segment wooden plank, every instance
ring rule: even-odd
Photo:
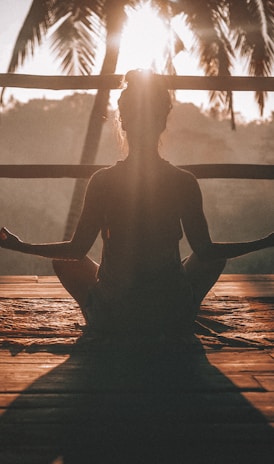
[[[25,283],[0,284],[0,298],[24,298],[28,297],[33,298],[49,298],[53,299],[58,298],[71,298],[70,294],[60,284],[54,283],[54,285],[44,284],[43,283],[39,284],[37,283],[29,285]]]
[[[270,374],[274,372],[274,362],[264,363],[260,363],[259,365],[255,362],[243,362],[233,363],[235,362],[227,363],[220,361],[212,364],[216,367],[224,374],[228,377],[231,373],[232,374],[236,372],[239,373],[243,373],[247,374],[248,373],[257,374],[268,373]]]
[[[28,388],[28,391],[43,392],[88,392],[131,392],[135,394],[143,392],[154,392],[157,384],[157,372],[150,374],[151,383],[147,384],[143,372],[141,377],[137,370],[133,376],[130,371],[120,377],[119,370],[115,373],[121,361],[119,357],[114,359],[113,370],[109,368],[109,374],[105,377],[102,372],[98,377],[99,370],[94,368],[90,358],[91,354],[82,354],[76,359],[65,356],[58,356],[45,353],[28,354],[22,353],[13,358],[9,353],[0,351],[0,360],[1,382],[0,389],[2,393],[20,392]],[[264,373],[263,379],[269,380],[269,376],[265,376],[265,372],[273,372],[274,360],[267,365],[262,363],[262,369],[258,369],[258,363],[248,364],[227,365],[222,362],[222,353],[219,353],[219,363],[207,364],[203,355],[196,356],[194,363],[197,369],[186,378],[184,372],[169,372],[175,376],[173,385],[171,377],[163,382],[161,387],[167,392],[215,392],[244,391],[263,391],[265,386],[258,381],[256,377]],[[42,382],[35,382],[42,376],[50,373],[50,377],[44,377]],[[106,354],[102,359],[106,360],[110,357]]]
[[[97,75],[87,76],[48,76],[24,74],[6,73],[0,73],[0,87],[37,88],[56,90],[66,90],[73,89],[77,90],[98,89],[108,89],[112,88],[115,89],[120,88],[123,75],[107,75],[101,76]]]
[[[46,377],[42,382],[38,381],[43,373],[47,373],[41,370],[26,369],[26,371],[14,374],[6,373],[3,377],[3,382],[0,388],[0,393],[20,393],[27,389],[29,393],[60,393],[65,392],[76,393],[80,391],[86,393],[91,392],[95,393],[104,392],[111,392],[114,394],[123,394],[130,391],[133,395],[139,392],[154,392],[157,385],[138,385],[129,379],[117,379],[110,384],[102,379],[87,380],[83,383],[83,378],[77,378],[81,373],[77,370],[65,373],[66,375],[60,372],[53,373],[48,380]],[[181,379],[176,385],[170,386],[171,385],[162,386],[162,391],[173,391],[176,393],[179,389],[182,393],[197,392],[212,392],[216,394],[222,392],[244,392],[242,391],[256,392],[265,391],[265,388],[255,379],[251,376],[243,375],[232,375],[226,376],[219,374],[208,376],[208,378],[200,377],[195,378],[190,381]]]
[[[228,389],[228,385],[227,388],[223,391],[229,391],[234,390],[243,392],[246,391],[252,392],[253,391],[257,392],[264,391],[264,389],[261,385],[256,379],[253,375],[242,374],[242,375],[224,371],[225,372],[221,372],[225,375],[226,380],[226,384],[228,380],[232,383],[233,387],[231,385]],[[219,388],[218,391],[220,391]]]
[[[219,282],[225,282],[238,283],[247,281],[250,282],[269,282],[274,285],[274,274],[222,274],[219,278]],[[0,283],[12,283],[14,282],[19,283],[23,282],[56,283],[60,283],[56,275],[38,275],[40,276],[32,275],[0,275]]]
[[[272,371],[272,375],[261,375],[261,373],[259,374],[254,375],[254,377],[262,386],[266,391],[270,392],[274,392],[274,368]]]
[[[62,286],[56,276],[0,276],[0,297],[7,298],[11,297],[18,298],[28,297],[63,298],[70,298],[70,296]],[[212,289],[212,295],[219,296],[260,297],[274,297],[274,274],[268,274],[264,276],[260,275],[235,275],[223,274]]]
[[[116,89],[121,87],[121,83],[123,79],[123,75],[114,74],[83,76],[49,76],[7,73],[6,74],[0,73],[0,87],[38,88],[49,89],[55,90],[74,89]],[[210,90],[214,90],[255,91],[274,91],[274,77],[250,77],[228,76],[186,76],[164,75],[163,78],[166,82],[169,89]]]
[[[18,399],[18,394],[4,393],[0,393],[0,408],[7,408],[11,405],[14,410],[20,409],[24,410],[31,406],[33,408],[52,408],[61,409],[64,407],[72,406],[77,408],[79,404],[92,404],[103,399],[107,402],[119,403],[121,400],[121,396],[115,394],[115,396],[110,392],[79,392],[73,393],[69,392],[51,393],[34,393],[26,392],[21,395],[19,401],[14,401]],[[223,407],[228,408],[232,406],[246,409],[250,402],[256,403],[259,407],[270,405],[272,411],[274,407],[274,392],[245,392],[241,395],[234,392],[221,392],[217,394],[212,392],[187,392],[189,393],[166,395],[166,400],[175,407],[179,399],[180,404],[184,403],[187,405],[192,403],[192,408],[199,408],[207,402],[207,407]],[[133,396],[131,392],[122,392],[124,407],[131,404],[141,404],[145,402],[149,403],[162,401],[162,396],[160,392],[155,391],[146,393],[137,393]],[[248,402],[242,401],[242,396],[248,400]]]
[[[125,412],[133,408],[137,410],[137,416],[140,409],[143,415],[150,415],[152,410],[173,416],[181,415],[183,423],[189,420],[207,423],[226,423],[238,421],[242,423],[261,423],[266,417],[269,422],[273,422],[274,404],[273,393],[257,392],[245,392],[240,395],[235,392],[185,392],[165,394],[165,400],[164,404],[162,393],[156,390],[152,392],[123,392],[117,393],[100,391],[96,392],[57,392],[49,393],[36,391],[35,393],[25,392],[19,396],[15,394],[0,394],[0,408],[4,414],[8,408],[13,417],[9,422],[17,423],[24,422],[24,415],[27,422],[44,422],[36,416],[34,411],[37,411],[37,416],[43,409],[47,416],[51,410],[55,415],[62,414],[69,415],[69,409],[73,418],[73,411],[82,408],[86,409],[88,415],[102,411],[105,417],[112,414],[113,408],[121,408]],[[82,420],[86,416],[81,414]]]
[[[242,395],[245,398],[251,403],[260,407],[261,405],[265,406],[269,406],[269,408],[273,409],[274,407],[274,392],[265,392],[261,393],[253,392],[243,392]],[[274,421],[270,421],[273,422],[274,422]]]
[[[240,349],[238,350],[234,349],[230,351],[220,351],[222,352],[215,351],[207,352],[206,357],[210,363],[216,366],[220,364],[225,364],[230,363],[235,365],[239,365],[239,364],[243,365],[251,362],[255,364],[273,362],[274,349],[273,347],[273,352],[265,350],[261,351],[256,349]]]
[[[38,282],[41,283],[45,284],[50,283],[55,283],[59,285],[60,285],[60,282],[57,276],[55,275],[50,275],[52,276],[46,275],[41,275],[39,276],[38,277]],[[1,276],[0,278],[0,283],[1,281]],[[273,280],[274,282],[274,278],[273,276]]]
[[[0,298],[24,298],[28,297],[33,298],[71,298],[68,292],[61,286],[45,286],[43,285],[34,287],[25,285],[23,286],[17,284],[13,285],[12,284],[5,286],[0,284]],[[261,297],[266,298],[274,297],[274,290],[273,286],[265,288],[258,286],[255,288],[238,285],[227,287],[223,287],[217,283],[211,291],[211,295],[218,297],[250,297],[257,298]]]
[[[227,297],[231,296],[243,297],[259,298],[261,297],[266,298],[270,298],[274,296],[274,290],[272,286],[270,287],[264,288],[257,286],[256,288],[252,287],[248,287],[238,286],[237,285],[229,287],[223,287],[216,285],[212,290],[212,291],[216,297]]]
[[[16,356],[12,355],[7,349],[0,349],[0,372],[2,368],[4,368],[3,364],[10,364],[16,367],[20,364],[27,365],[39,364],[42,365],[46,364],[55,367],[59,365],[65,361],[69,358],[69,354],[58,354],[46,352],[42,352],[26,353],[25,352],[17,353]],[[83,357],[85,356],[83,353]]]
[[[12,289],[3,290],[3,292],[0,288],[0,298],[28,298],[26,297],[33,298],[46,298],[50,299],[61,298],[71,298],[70,296],[65,290],[61,289],[56,289],[56,291],[52,291],[49,289],[40,289],[42,290],[36,289],[29,289],[31,290],[25,289],[16,289],[12,290]]]
[[[147,438],[149,438],[153,429],[155,433],[161,435],[166,447],[167,441],[162,433],[172,434],[176,444],[177,439],[185,446],[190,440],[192,447],[192,455],[195,451],[194,444],[197,448],[197,439],[199,443],[198,449],[203,444],[213,445],[217,447],[223,444],[228,444],[233,447],[238,444],[245,444],[249,447],[261,445],[272,445],[271,449],[274,453],[273,430],[273,422],[267,426],[262,420],[262,423],[227,423],[223,422],[217,423],[190,423],[184,422],[178,423],[159,421],[159,417],[155,417],[154,421],[142,422],[142,425],[136,421],[135,426],[135,432],[144,437],[148,433]],[[24,423],[6,423],[3,435],[3,429],[0,425],[1,441],[6,445],[20,446],[23,437],[27,444],[33,443],[33,447],[40,446],[48,440],[48,436],[56,444],[62,435],[72,427],[76,433],[76,429],[69,421],[69,416],[66,424],[61,423],[53,424],[48,422],[43,424],[42,428],[36,426],[38,424]],[[104,430],[113,433],[108,437],[104,437],[111,440],[111,435],[121,439],[121,431],[126,432],[126,424],[115,422],[117,415],[109,418],[109,423],[102,424],[101,422],[94,423],[92,416],[88,422],[76,423],[79,432],[83,433],[87,426],[91,428],[85,432],[89,433],[91,447],[96,433],[96,426],[100,436]],[[100,441],[100,446],[106,446],[108,442]],[[260,463],[266,464],[267,461],[250,461]],[[246,460],[232,461],[233,462],[251,462]],[[267,462],[273,464],[273,454],[271,455],[272,461]],[[201,464],[206,461],[199,461]],[[166,438],[171,439],[170,435]],[[191,460],[189,463],[196,462]],[[125,442],[122,440],[124,447]],[[173,450],[170,448],[169,453]],[[231,462],[226,460],[225,463]],[[18,439],[18,445],[16,443]]]
[[[235,278],[223,275],[212,288],[214,295],[218,297],[225,296],[254,297],[274,297],[274,280],[273,275],[269,275],[264,279],[261,277],[257,279],[256,276],[240,276]]]
[[[239,373],[252,373],[256,372],[258,373],[262,372],[266,373],[273,372],[274,366],[273,359],[269,356],[268,358],[264,357],[257,356],[253,356],[249,354],[245,357],[237,352],[232,352],[231,359],[226,357],[226,353],[222,351],[219,353],[212,356],[207,352],[207,357],[210,364],[226,374],[238,372]]]
[[[261,280],[252,279],[248,280],[230,281],[223,280],[216,283],[220,285],[223,289],[240,286],[247,289],[247,290],[259,288],[266,289],[271,289],[274,285],[274,281],[272,280]]]
[[[245,434],[251,438],[248,445],[247,440],[239,446],[239,440],[235,444],[230,439],[228,443],[223,439],[219,444],[220,432],[216,434],[216,443],[209,437],[215,433],[212,428],[204,435],[205,428],[200,427],[197,431],[196,444],[194,438],[195,432],[182,430],[185,436],[179,436],[178,431],[175,437],[167,436],[162,432],[161,439],[156,435],[149,444],[150,432],[146,430],[147,434],[137,435],[134,440],[128,430],[123,430],[126,440],[122,448],[121,439],[114,427],[114,431],[107,437],[103,433],[101,438],[92,427],[91,432],[92,436],[88,442],[84,429],[75,429],[75,435],[79,444],[75,443],[67,437],[66,442],[64,426],[57,427],[56,437],[51,438],[52,432],[49,426],[43,430],[44,437],[48,437],[51,441],[40,438],[38,446],[34,445],[30,446],[22,443],[10,446],[7,460],[0,454],[1,464],[63,464],[68,462],[79,463],[104,463],[129,462],[133,464],[157,464],[182,463],[205,464],[205,456],[210,457],[212,463],[222,462],[222,464],[241,463],[262,464],[273,464],[274,447],[270,441],[262,443],[253,442],[253,436],[264,433],[263,427],[257,427],[256,431],[250,427],[243,427],[240,437]],[[59,435],[67,445],[62,447],[57,439]],[[229,434],[230,430],[222,428],[222,435]],[[170,450],[168,444],[170,439],[172,444]],[[28,437],[33,436],[30,430]],[[32,440],[36,440],[37,432]],[[20,431],[16,436],[20,437]],[[63,450],[64,455],[60,454]]]
[[[219,278],[219,282],[238,282],[247,281],[251,282],[254,281],[258,282],[259,281],[270,282],[274,283],[274,274],[222,274]]]
[[[14,283],[19,284],[24,283],[22,284],[31,283],[29,284],[37,283],[38,281],[38,276],[32,275],[1,275],[0,278],[0,284],[10,284]]]
[[[22,179],[35,178],[89,178],[95,171],[108,166],[102,165],[60,165],[56,164],[50,165],[30,165],[32,164],[14,165],[2,164],[0,167],[0,177],[5,178],[18,178]],[[199,179],[256,179],[254,180],[263,179],[274,180],[274,165],[252,164],[223,164],[219,163],[217,164],[180,165],[177,167],[190,171]]]
[[[168,420],[168,417],[175,417],[183,423],[193,422],[207,424],[218,423],[234,424],[239,422],[242,424],[261,424],[266,419],[256,409],[251,407],[250,404],[240,405],[228,404],[226,407],[222,402],[218,405],[218,400],[210,401],[207,397],[206,401],[200,401],[194,402],[199,398],[193,398],[186,403],[185,398],[174,397],[173,405],[169,402],[164,406],[154,399],[150,398],[142,398],[137,401],[131,397],[130,401],[123,401],[122,396],[118,397],[116,396],[108,399],[104,398],[104,409],[102,412],[103,420],[108,422],[112,419],[113,413],[119,408],[124,419],[129,420],[134,407],[135,421],[140,423],[150,421],[153,412],[155,420],[158,412],[158,418]],[[88,416],[98,416],[102,409],[102,398],[95,398],[87,404],[89,405],[84,412],[84,404],[76,400],[74,404],[69,404],[65,405],[61,408],[47,407],[42,407],[29,405],[26,409],[19,407],[13,410],[10,406],[11,416],[8,424],[35,424],[38,426],[48,422],[55,424],[66,423],[70,418],[71,422],[78,423],[86,422],[89,418]],[[274,410],[266,412],[268,419],[273,421],[273,417]],[[82,406],[83,410],[80,414],[76,414],[77,409]]]

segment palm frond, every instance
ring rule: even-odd
[[[186,21],[196,38],[196,42],[193,47],[193,50],[198,50],[200,61],[200,65],[204,70],[206,75],[211,76],[229,76],[231,73],[232,60],[235,55],[228,36],[227,21],[227,9],[225,9],[225,1],[212,0],[207,2],[202,2],[198,0],[193,0],[190,2],[182,2],[184,5],[184,12],[186,15]],[[231,92],[226,92],[214,91],[209,94],[210,103],[215,105],[227,106],[232,118],[232,128],[234,128],[234,120],[232,98]]]
[[[92,34],[100,33],[96,29],[96,21],[90,22],[90,17],[93,12],[99,19],[103,19],[105,0],[33,0],[31,6],[16,40],[12,55],[8,68],[8,72],[13,72],[21,65],[23,65],[27,56],[32,56],[37,45],[39,46],[47,33],[52,26],[61,21],[69,15],[82,24],[83,28],[90,29]],[[94,32],[91,28],[95,27]]]
[[[102,20],[104,16],[104,8],[107,0],[54,0],[54,15],[57,21],[64,18],[68,14],[75,16],[81,16],[82,21],[84,24],[85,18],[87,18],[93,13],[100,19]],[[88,27],[88,19],[86,24]]]
[[[261,0],[259,0],[250,5],[250,8],[253,21],[258,23],[259,27],[255,28],[249,42],[251,52],[249,60],[249,74],[260,77],[265,77],[270,76],[273,68],[274,58],[273,35],[273,26],[270,21],[271,16],[269,15],[270,11],[268,7],[268,2]],[[262,116],[264,108],[266,92],[256,91],[255,96]],[[272,23],[274,17],[272,10]]]
[[[36,47],[40,45],[53,25],[56,27],[51,40],[52,48],[56,50],[57,44],[60,43],[60,52],[56,53],[62,58],[62,69],[72,73],[76,68],[79,73],[87,74],[90,70],[94,62],[95,54],[95,46],[96,40],[102,32],[102,24],[101,22],[104,18],[104,7],[107,0],[33,0],[29,10],[17,38],[7,72],[15,72],[19,65],[23,65],[27,56],[33,56]],[[2,89],[0,100],[2,104],[5,89]],[[63,32],[65,37],[60,37]],[[88,37],[88,31],[90,31],[90,37]],[[77,46],[76,42],[77,38],[79,42]],[[74,27],[73,21],[76,23]],[[65,42],[67,38],[68,43]]]
[[[232,60],[234,57],[234,52],[229,39],[227,35],[226,26],[224,22],[222,17],[220,16],[218,23],[218,34],[219,38],[218,47],[218,76],[231,76],[230,70],[232,65]],[[218,100],[223,103],[223,106],[226,107],[230,115],[231,125],[232,130],[236,129],[234,113],[233,102],[233,93],[230,91],[225,92],[215,91],[210,94],[211,99],[214,103]]]
[[[193,0],[188,2],[183,2],[184,6],[184,12],[186,16],[186,22],[192,31],[196,39],[193,49],[197,49],[200,57],[200,65],[205,71],[206,75],[218,75],[218,50],[219,38],[217,32],[216,11],[211,8],[207,2],[202,2],[198,0]]]
[[[51,47],[56,56],[61,59],[62,71],[68,74],[90,74],[95,61],[97,47],[102,29],[102,23],[95,11],[100,12],[98,6],[100,2],[96,1],[91,2],[77,1],[72,0],[68,2],[61,0],[56,0],[54,10],[54,14],[55,20],[59,20],[59,25],[50,37]]]
[[[151,0],[152,4],[156,6],[162,14],[166,14],[167,9],[170,15],[175,16],[183,12],[184,10],[184,4],[188,2],[188,0]]]
[[[237,31],[243,30],[247,30],[249,22],[249,19],[247,13],[247,0],[244,0],[239,2],[239,0],[228,0],[229,17],[229,21],[231,29]]]
[[[80,18],[78,19],[69,14],[66,19],[62,23],[50,37],[51,45],[52,50],[61,61],[62,71],[70,75],[75,74],[89,74],[91,71],[94,64],[96,53],[96,41],[94,40],[86,21],[82,22]]]
[[[166,27],[169,31],[169,39],[166,44],[163,58],[165,62],[164,62],[162,71],[163,73],[176,74],[175,68],[173,64],[173,61],[177,54],[185,50],[185,44],[182,39],[177,33],[172,26],[172,20],[174,16],[174,10],[172,6],[175,2],[160,0],[153,0],[151,4]]]
[[[235,45],[243,58],[246,58],[248,66],[249,75],[257,77],[266,77],[271,75],[273,69],[274,59],[274,4],[273,0],[255,0],[245,1],[245,8],[241,8],[239,4],[236,0],[230,0],[230,13],[231,27],[234,31]],[[262,116],[263,113],[266,93],[262,91],[256,91],[255,96]],[[242,13],[245,9],[245,14]]]
[[[175,16],[175,15],[180,13],[181,11],[180,2],[172,0],[151,0],[151,6],[156,9],[157,9],[159,13],[162,17],[166,17]]]
[[[35,46],[40,45],[43,38],[52,23],[52,15],[51,13],[53,4],[53,0],[34,0],[27,15],[17,38],[13,51],[12,57],[8,67],[8,72],[14,72],[18,66],[23,65],[26,57],[29,55],[33,55]]]

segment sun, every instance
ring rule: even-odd
[[[161,74],[167,74],[174,73],[186,75],[198,75],[202,72],[198,70],[197,59],[193,56],[192,49],[194,40],[193,35],[188,27],[184,15],[178,15],[169,20],[164,20],[159,14],[158,10],[147,1],[140,4],[136,7],[126,7],[127,21],[123,31],[116,71],[117,74],[124,74],[131,69],[151,69],[155,72]],[[201,99],[201,92],[195,93],[191,91],[176,91],[176,98],[181,101],[188,101],[197,100],[198,106]],[[118,92],[114,90],[111,93],[111,102],[112,106],[117,107]],[[184,50],[176,55],[175,50],[178,39],[183,45]],[[167,69],[167,55],[172,61],[173,69]],[[208,99],[206,92],[204,92],[203,98]]]
[[[123,32],[117,68],[117,73],[124,73],[131,69],[141,68],[146,69],[152,68],[156,72],[162,72],[166,61],[166,53],[171,44],[172,39],[169,26],[159,16],[157,10],[150,5],[150,3],[145,3],[136,8],[128,7],[126,11],[128,19]]]

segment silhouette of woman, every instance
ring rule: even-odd
[[[72,239],[64,242],[44,244],[31,244],[22,241],[6,229],[1,229],[0,247],[54,259],[53,267],[62,284],[81,306],[88,328],[95,334],[155,334],[163,336],[187,337],[193,333],[195,319],[202,300],[218,278],[224,267],[227,259],[235,257],[274,245],[274,233],[258,240],[240,243],[212,243],[203,209],[201,192],[197,181],[191,173],[177,168],[160,157],[158,151],[159,138],[166,126],[167,118],[172,106],[170,96],[163,78],[150,72],[129,71],[125,77],[127,86],[122,92],[118,103],[122,128],[126,133],[128,145],[128,157],[111,167],[99,170],[90,178],[80,219]],[[103,239],[102,259],[99,265],[86,256],[100,231]],[[184,231],[193,252],[190,256],[181,261],[179,244]]]

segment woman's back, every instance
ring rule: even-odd
[[[104,190],[102,235],[104,241],[103,258],[99,275],[102,279],[123,281],[123,285],[140,279],[144,276],[153,278],[158,273],[178,270],[181,266],[178,245],[182,235],[181,223],[183,198],[183,186],[182,179],[183,173],[159,157],[153,163],[138,170],[129,159],[118,163],[113,167],[106,170],[103,189]]]

